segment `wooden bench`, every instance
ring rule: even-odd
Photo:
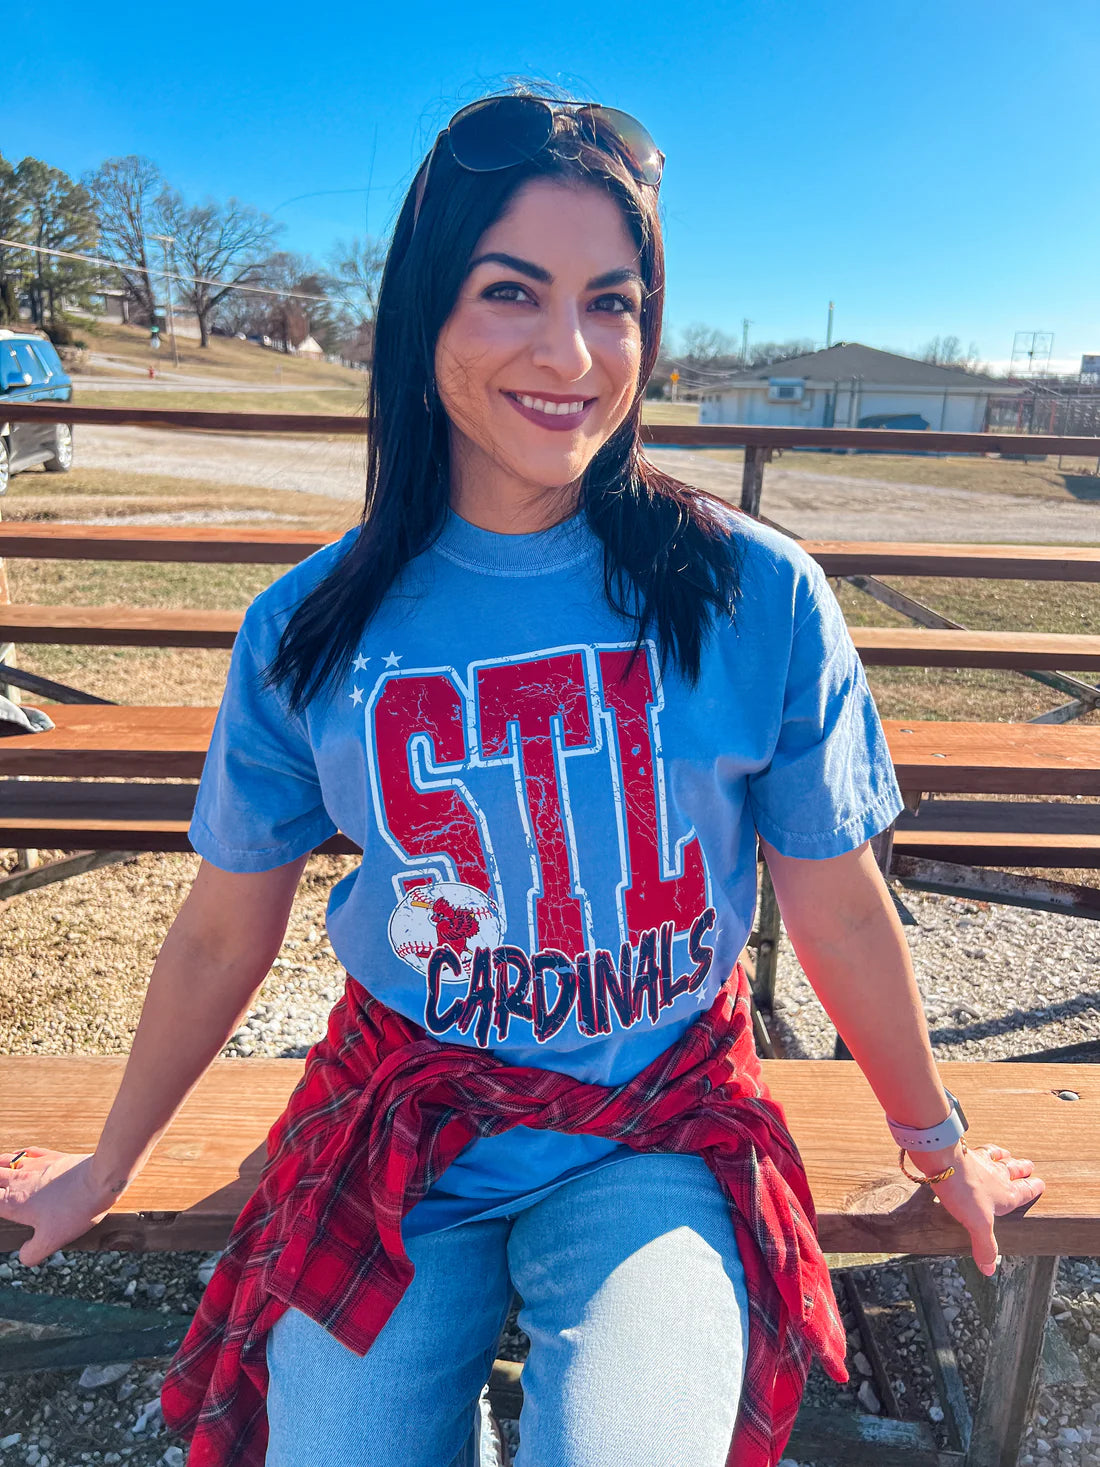
[[[135,783],[131,781],[199,780],[216,712],[212,707],[70,705],[51,708],[54,730],[0,738],[0,845],[105,851],[187,850],[186,831],[194,796],[194,784]],[[1082,726],[883,721],[898,780],[915,805],[926,794],[1100,795],[1100,728]],[[1075,854],[1083,866],[1097,859],[1096,806],[1082,804],[1046,805],[996,803],[988,819],[1000,822],[999,841],[992,847],[988,827],[975,831],[994,802],[943,802],[944,819],[937,825],[941,802],[920,806],[933,815],[927,827],[918,813],[899,820],[893,839],[901,860],[908,853],[956,854],[952,830],[968,824],[962,839],[1026,865],[1039,850],[1057,848],[1060,862]],[[0,880],[0,897],[14,892],[11,882],[44,885],[50,866]],[[356,851],[351,842],[339,836],[323,849]],[[1043,817],[1049,829],[1034,830]]]
[[[0,640],[14,643],[215,649],[231,649],[243,617],[242,611],[146,609],[117,605],[92,606],[51,606],[12,603],[0,605]],[[962,667],[995,669],[1064,668],[1100,671],[1100,637],[1091,635],[853,627],[850,634],[864,665]]]
[[[989,1359],[975,1410],[958,1420],[959,1448],[940,1450],[928,1423],[859,1415],[828,1420],[804,1410],[791,1445],[795,1454],[838,1441],[848,1460],[1008,1467],[1015,1459],[1037,1374],[1058,1255],[1100,1253],[1100,1067],[948,1063],[941,1067],[945,1084],[964,1097],[974,1138],[993,1137],[1032,1158],[1048,1189],[1030,1209],[997,1221],[1004,1262],[996,1283],[969,1272],[992,1323]],[[267,1135],[303,1071],[302,1060],[216,1060],[188,1098],[142,1172],[105,1220],[66,1249],[177,1250],[221,1248],[261,1173]],[[766,1081],[785,1111],[806,1165],[818,1211],[820,1244],[844,1266],[868,1255],[938,1256],[967,1254],[966,1233],[925,1193],[902,1177],[877,1102],[855,1064],[783,1060],[764,1063]],[[0,1108],[7,1134],[78,1152],[93,1151],[125,1067],[122,1057],[16,1057],[0,1058]],[[94,1333],[78,1333],[87,1322],[77,1301],[65,1300],[53,1323],[76,1332],[68,1338],[0,1340],[0,1374],[171,1354],[189,1321],[99,1304]],[[514,1408],[518,1367],[502,1360],[494,1373],[494,1393]],[[0,1250],[20,1247],[29,1232],[0,1220]],[[0,1292],[0,1314],[12,1307],[24,1319],[41,1296],[19,1299]]]

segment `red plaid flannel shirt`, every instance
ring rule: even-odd
[[[301,1079],[268,1136],[266,1161],[259,1183],[239,1217],[164,1381],[161,1398],[166,1424],[191,1441],[189,1467],[263,1467],[267,1441],[265,1334],[289,1305],[310,1315],[359,1356],[367,1353],[414,1273],[402,1243],[401,1220],[470,1141],[520,1125],[604,1136],[643,1151],[694,1152],[703,1156],[728,1199],[749,1293],[746,1377],[726,1467],[772,1467],[783,1454],[815,1352],[833,1379],[845,1381],[845,1336],[815,1229],[815,1214],[804,1170],[780,1108],[763,1085],[752,1036],[747,977],[739,963],[710,1009],[632,1081],[605,1088],[548,1070],[506,1064],[479,1050],[440,1042],[374,998],[351,976],[329,1019],[327,1035],[310,1050]]]

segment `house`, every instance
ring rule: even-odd
[[[324,352],[322,348],[312,335],[307,335],[305,339],[294,348],[295,354],[311,360],[320,361],[324,359]]]
[[[990,395],[1006,390],[1004,380],[886,352],[855,343],[839,343],[831,347],[740,373],[710,388],[700,399],[699,424],[734,424],[791,427],[886,427],[953,432],[979,432],[984,428]]]

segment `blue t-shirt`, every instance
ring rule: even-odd
[[[326,914],[336,958],[374,995],[445,1042],[486,1048],[504,1061],[553,1069],[606,1086],[635,1076],[709,1007],[749,937],[756,906],[756,831],[786,856],[819,859],[846,853],[888,826],[904,807],[879,719],[841,611],[820,567],[793,539],[731,511],[729,533],[740,543],[742,596],[707,641],[697,686],[660,667],[654,642],[630,665],[634,631],[605,599],[601,546],[581,513],[546,531],[511,536],[482,530],[450,512],[441,538],[407,567],[366,629],[350,674],[291,718],[283,695],[258,682],[294,607],[353,542],[357,529],[292,568],[252,601],[237,636],[188,835],[196,852],[223,870],[255,873],[290,862],[341,830],[364,849],[362,863],[332,887]],[[623,1159],[629,1148],[601,1138],[519,1128],[471,1143],[405,1220],[406,1235],[509,1210],[583,1170]]]

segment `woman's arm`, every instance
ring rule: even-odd
[[[309,854],[288,864],[260,873],[229,873],[203,860],[191,889],[173,921],[156,959],[125,1071],[93,1156],[91,1176],[106,1198],[119,1194],[134,1178],[197,1083],[240,1024],[282,944],[295,892]]]
[[[0,1217],[35,1229],[20,1251],[21,1263],[38,1263],[100,1221],[144,1165],[165,1130],[244,1016],[281,946],[294,894],[308,855],[263,873],[229,873],[204,861],[157,954],[125,1072],[93,1154],[73,1154],[47,1149],[34,1136],[4,1137],[5,1153],[0,1162]],[[16,1168],[9,1164],[16,1148],[27,1150]]]
[[[943,1122],[950,1106],[936,1069],[908,947],[888,889],[868,843],[838,857],[814,860],[784,856],[761,837],[762,848],[791,945],[813,988],[887,1114],[897,1122],[921,1129]],[[1038,1197],[1045,1185],[1032,1173],[1032,1162],[1013,1158],[999,1147],[964,1152],[959,1144],[946,1150],[913,1154],[912,1163],[928,1176],[955,1165],[957,1175],[935,1186],[939,1198],[971,1234],[975,1260],[985,1273],[992,1274],[997,1256],[992,1219]]]

